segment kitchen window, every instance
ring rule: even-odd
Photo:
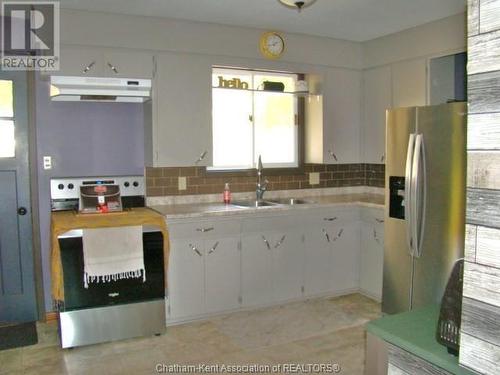
[[[298,114],[299,100],[293,92],[298,78],[297,74],[262,71],[221,68],[213,68],[212,75],[212,117],[213,163],[212,170],[243,170],[255,168],[260,154],[263,163],[266,168],[298,168],[300,163]]]

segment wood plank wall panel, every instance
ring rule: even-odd
[[[465,363],[472,369],[482,374],[499,375],[500,351],[500,347],[462,332],[461,339],[461,343],[460,358],[461,364]]]
[[[488,32],[500,29],[500,3],[496,0],[480,0],[480,8],[476,8],[477,25],[473,25],[474,28],[479,26],[479,32],[482,33],[488,33]],[[479,18],[480,20],[480,26],[479,23]]]
[[[469,75],[468,80],[468,89],[469,113],[477,113],[500,112],[500,72],[496,71],[482,74]],[[468,70],[470,69],[471,61],[469,56]]]
[[[495,228],[481,227],[477,228],[476,251],[476,262],[480,264],[489,265],[500,269],[500,230]]]
[[[500,307],[500,288],[498,287],[500,284],[500,269],[493,267],[482,265],[476,263],[466,262],[464,269],[464,274],[463,293],[464,297],[467,297],[499,307]]]
[[[472,335],[476,335],[480,336],[484,339],[493,344],[500,346],[500,321],[498,317],[500,313],[500,307],[495,306],[477,301],[469,298],[464,298],[463,303],[463,312],[464,318],[462,322],[462,332]]]
[[[475,36],[469,37],[468,52],[469,59],[468,66],[468,74],[475,74],[500,70],[500,31],[495,31],[484,34],[480,34]]]
[[[468,187],[467,192],[467,223],[487,226],[500,227],[500,190],[481,189]]]
[[[488,189],[495,189],[497,183],[500,179],[500,151],[469,151],[467,159],[467,186],[473,186],[477,188]]]
[[[464,292],[459,360],[461,365],[482,374],[500,374],[500,0],[468,0],[468,99],[469,103],[467,144],[468,150],[467,206],[464,281]]]
[[[467,136],[468,138],[467,146],[469,150],[500,150],[500,113],[471,114],[469,113],[468,118],[468,132]],[[469,111],[471,110],[471,103],[469,106]]]
[[[468,11],[468,29],[467,27],[469,37],[477,35],[479,32],[479,0],[470,0],[468,4],[467,13]]]
[[[476,242],[477,226],[473,225],[467,224],[465,230],[465,243],[464,254],[465,260],[471,262],[475,262],[476,256]]]
[[[437,375],[452,375],[447,371],[433,365],[427,361],[420,358],[398,347],[389,344],[388,351],[388,359],[389,365],[388,374],[414,374]]]

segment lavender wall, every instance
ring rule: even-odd
[[[116,103],[51,102],[48,95],[49,85],[46,80],[38,78],[36,92],[36,111],[38,174],[42,265],[46,311],[52,311],[50,269],[50,178],[55,177],[144,174],[144,137],[143,104]],[[43,170],[41,158],[46,155],[53,157],[53,170]]]

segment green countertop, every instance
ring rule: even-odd
[[[458,365],[458,357],[448,354],[446,347],[438,343],[435,336],[440,307],[436,305],[431,306],[394,315],[388,315],[379,319],[369,322],[366,326],[367,331],[374,335],[423,359],[434,365],[439,367],[453,374],[466,375],[474,374]]]

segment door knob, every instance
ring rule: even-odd
[[[17,211],[19,215],[23,216],[27,214],[27,209],[24,207],[19,207]]]

